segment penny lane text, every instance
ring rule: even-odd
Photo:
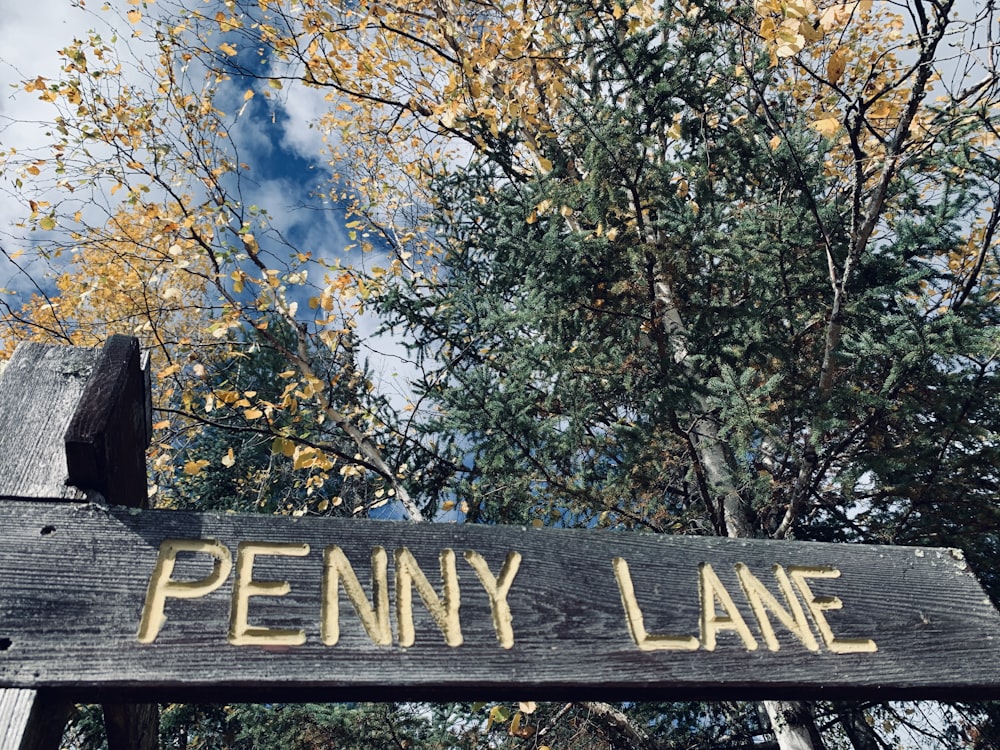
[[[735,592],[745,602],[760,635],[756,637],[736,603],[734,592],[727,588],[711,564],[703,561],[693,570],[700,604],[697,634],[649,633],[627,561],[617,556],[609,562],[620,594],[625,628],[638,650],[715,651],[720,632],[730,631],[746,651],[757,651],[760,639],[769,651],[780,650],[775,623],[791,634],[791,640],[812,652],[826,651],[835,654],[874,653],[877,644],[869,638],[837,637],[825,613],[844,607],[839,597],[814,594],[810,580],[838,579],[842,573],[833,566],[773,565],[771,572],[778,595],[742,562],[732,566],[740,588]],[[249,613],[251,597],[283,597],[292,590],[289,581],[260,580],[254,577],[254,565],[261,556],[304,557],[311,553],[307,543],[248,541],[239,543],[234,560],[228,546],[213,539],[165,539],[160,545],[156,562],[150,577],[137,635],[139,643],[154,643],[164,626],[167,599],[201,599],[225,584],[234,570],[227,641],[234,646],[294,647],[306,643],[306,630],[251,625]],[[381,546],[371,548],[371,598],[366,594],[350,561],[338,545],[324,547],[320,615],[320,636],[325,646],[336,646],[340,637],[339,610],[341,588],[353,607],[368,637],[374,644],[388,647],[394,643],[389,611],[391,592],[395,600],[395,643],[404,648],[415,644],[413,590],[418,594],[449,647],[462,646],[457,554],[450,548],[439,553],[441,592],[437,592],[409,549],[404,546],[393,551],[394,591],[389,592],[389,553]],[[523,558],[520,552],[510,551],[495,574],[481,554],[469,549],[461,555],[475,573],[488,598],[492,622],[500,648],[509,649],[515,645],[514,625],[509,599]],[[214,566],[206,577],[192,580],[172,578],[179,554],[209,556]]]

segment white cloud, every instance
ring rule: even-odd
[[[54,189],[55,178],[50,163],[38,165],[39,174],[25,177],[16,168],[27,160],[46,159],[57,110],[53,104],[42,100],[37,91],[25,92],[23,82],[41,77],[52,82],[60,77],[63,59],[58,52],[73,43],[74,39],[86,39],[91,30],[96,30],[107,42],[113,35],[113,29],[121,20],[114,10],[95,12],[65,0],[34,0],[7,4],[0,30],[0,152],[7,154],[8,164],[0,172],[0,246],[8,253],[26,251],[19,261],[22,271],[0,256],[0,286],[23,292],[34,292],[36,283],[42,286],[45,274],[55,270],[50,261],[35,254],[33,247],[52,234],[45,232],[28,233],[21,225],[31,213],[26,199],[55,202],[66,194]],[[112,201],[102,199],[108,196],[75,196],[85,214],[101,214]],[[127,30],[119,43],[140,51],[141,42],[129,38]],[[21,177],[25,188],[19,188],[16,182]]]
[[[33,96],[17,90],[22,80],[39,76],[54,77],[60,68],[56,50],[77,31],[83,14],[59,0],[40,0],[36,3],[13,3],[5,9],[4,20],[0,27],[0,152],[8,152],[13,149],[22,154],[31,155],[44,146],[44,122],[49,115],[48,106]],[[25,209],[12,193],[14,176],[5,172],[0,174],[0,245],[7,253],[17,253],[21,244],[16,238],[16,224],[24,219]],[[18,259],[17,266],[0,256],[0,287],[31,290],[29,280],[18,268],[37,276],[45,270],[41,260],[26,254]],[[50,23],[40,25],[39,18],[49,19]],[[61,22],[51,23],[62,16]]]
[[[295,85],[280,93],[275,99],[285,118],[282,123],[283,130],[282,143],[284,147],[306,158],[315,158],[323,152],[325,146],[323,134],[320,129],[313,126],[325,112],[329,111],[330,103],[325,100],[325,92],[318,89]]]

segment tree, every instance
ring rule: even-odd
[[[916,124],[947,24],[941,15],[921,16],[920,59],[909,67],[882,48],[870,69],[849,74],[839,67],[869,45],[862,33],[840,35],[815,86],[776,82],[774,67],[801,50],[776,47],[765,60],[748,58],[744,38],[729,44],[696,13],[648,35],[609,35],[593,59],[543,178],[506,181],[502,165],[476,178],[460,176],[440,186],[447,273],[410,285],[389,303],[421,347],[422,358],[442,364],[422,382],[424,396],[442,407],[427,429],[464,437],[455,454],[471,457],[458,492],[484,500],[473,513],[496,519],[603,523],[722,534],[877,541],[924,541],[927,524],[959,545],[984,551],[978,567],[988,569],[996,538],[996,498],[989,470],[995,449],[994,354],[996,315],[991,284],[996,247],[990,224],[998,196],[995,155],[984,152],[978,101],[966,111],[968,90]],[[818,746],[821,741],[812,711],[798,704],[765,704],[782,747]],[[819,38],[842,23],[840,6],[824,11],[809,31]],[[842,730],[857,747],[869,740],[844,708]],[[810,101],[845,107],[844,117],[819,118]],[[804,7],[785,12],[796,30],[816,9]],[[843,90],[850,82],[877,95]]]
[[[995,450],[996,228],[1000,196],[995,143],[997,80],[987,16],[957,16],[951,3],[912,1],[905,8],[871,3],[590,3],[555,3],[224,3],[217,8],[169,6],[154,30],[159,57],[151,66],[129,63],[153,84],[142,89],[125,81],[112,45],[95,36],[66,47],[63,81],[30,80],[24,87],[59,106],[52,155],[67,190],[101,185],[127,196],[103,224],[32,197],[30,221],[42,232],[79,219],[78,242],[110,252],[101,264],[162,247],[187,282],[158,288],[138,273],[143,300],[170,301],[190,289],[198,307],[182,304],[183,334],[162,336],[167,318],[145,317],[168,362],[159,371],[187,419],[203,422],[209,398],[218,423],[259,429],[296,469],[364,474],[417,519],[458,502],[474,520],[627,526],[651,531],[858,541],[960,543],[988,572],[996,534]],[[323,194],[348,204],[351,243],[338,258],[295,246],[241,193],[245,172],[234,147],[241,115],[260,98],[299,86],[324,93],[330,103],[315,125],[327,136],[333,175]],[[364,374],[349,388],[325,370],[355,344],[359,319],[376,311],[413,342],[418,392],[410,413],[392,414],[387,401],[369,400]],[[765,707],[781,748],[876,742],[864,728],[875,714],[904,721],[893,708],[769,703]],[[642,724],[615,707],[594,705],[551,715],[561,721],[582,710],[596,735],[665,744],[642,728],[659,717],[681,717],[695,731],[703,719],[684,708],[655,707]],[[282,399],[229,380],[228,365],[255,337],[289,364]],[[77,330],[79,294],[8,308],[17,333]],[[183,459],[192,477],[229,454],[206,433]],[[740,709],[716,717],[745,738],[758,712]],[[150,240],[121,242],[121,225],[138,223]],[[84,263],[71,274],[87,289],[99,266]],[[132,8],[125,19],[138,30],[153,8]],[[226,377],[206,387],[200,372]]]

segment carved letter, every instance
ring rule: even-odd
[[[463,643],[459,615],[460,595],[453,549],[443,549],[440,555],[440,566],[443,585],[443,601],[433,589],[410,551],[406,547],[397,549],[395,553],[396,573],[396,601],[398,636],[399,644],[404,647],[412,646],[415,640],[412,605],[412,588],[415,586],[429,612],[444,635],[447,645],[456,647]]]
[[[339,612],[338,583],[342,578],[345,591],[371,640],[378,645],[391,646],[391,629],[389,619],[389,598],[387,576],[387,553],[383,547],[373,547],[371,554],[372,584],[372,596],[373,604],[368,601],[353,568],[340,547],[331,545],[324,550],[324,577],[321,624],[321,635],[324,645],[333,646],[339,641]]]
[[[512,648],[514,644],[514,636],[512,626],[512,616],[506,599],[522,558],[521,554],[515,551],[509,552],[499,574],[499,580],[493,576],[484,558],[479,553],[469,550],[464,553],[465,558],[475,570],[483,586],[490,598],[492,616],[497,637],[502,647],[506,649]]]
[[[307,544],[258,542],[243,542],[238,545],[236,568],[236,578],[233,586],[228,640],[233,645],[302,645],[307,637],[302,629],[274,629],[262,627],[251,627],[248,623],[249,597],[254,596],[284,596],[291,590],[288,581],[256,581],[252,579],[254,562],[256,555],[307,556],[310,549]]]
[[[709,563],[700,563],[699,568],[701,611],[701,644],[707,651],[715,650],[717,633],[722,630],[734,630],[739,634],[747,650],[756,650],[758,645],[728,592]],[[716,602],[721,604],[727,614],[719,616],[716,609]]]
[[[638,648],[644,651],[667,650],[678,650],[689,651],[698,649],[699,641],[692,636],[685,636],[662,634],[648,634],[644,627],[643,616],[637,601],[628,565],[624,558],[613,558],[612,564],[619,589],[629,631]]]
[[[842,609],[843,603],[838,597],[818,596],[814,595],[805,579],[810,577],[831,579],[840,577],[841,573],[838,569],[827,566],[788,566],[788,573],[801,593],[806,604],[828,649],[833,653],[843,654],[848,653],[873,653],[877,651],[877,644],[869,639],[839,639],[835,637],[830,626],[825,617],[823,611]]]
[[[219,541],[204,539],[167,539],[161,543],[156,563],[150,578],[137,636],[139,643],[153,642],[166,619],[164,612],[165,601],[169,597],[183,599],[198,598],[206,595],[217,589],[226,580],[232,568],[231,551]],[[170,578],[179,552],[203,553],[214,557],[213,571],[205,578],[191,581],[175,581]]]
[[[807,618],[784,570],[780,565],[773,565],[774,574],[784,597],[791,611],[785,609],[759,579],[755,577],[744,563],[737,563],[735,567],[738,578],[748,601],[757,619],[766,644],[771,651],[778,651],[780,646],[768,617],[768,609],[772,612],[790,632],[796,636],[809,651],[818,651],[819,647],[809,626]]]

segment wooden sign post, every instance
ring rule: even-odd
[[[148,366],[143,366],[136,338],[113,335],[101,350],[22,343],[0,377],[0,505],[16,512],[23,500],[42,499],[51,502],[97,502],[146,507],[145,449],[151,436],[151,404]],[[0,690],[0,749],[58,748],[70,703],[63,696],[41,689]],[[155,748],[158,738],[156,705],[106,704],[104,708],[110,748]],[[0,637],[0,654],[17,649],[9,637]],[[6,607],[12,599],[0,581],[0,606]],[[27,561],[27,573],[39,565],[38,561]]]
[[[643,700],[768,698],[819,699],[1000,698],[1000,617],[957,550],[666,536],[594,530],[564,530],[153,511],[121,506],[146,488],[137,482],[113,506],[99,501],[117,490],[109,483],[96,495],[30,479],[24,469],[20,478],[0,480],[0,519],[0,681],[12,697],[34,691],[55,701],[199,701],[561,699]],[[112,441],[88,439],[90,455],[102,456]],[[0,453],[34,451],[18,441],[7,441]],[[147,403],[133,391],[128,403]],[[136,417],[129,430],[147,424]]]

